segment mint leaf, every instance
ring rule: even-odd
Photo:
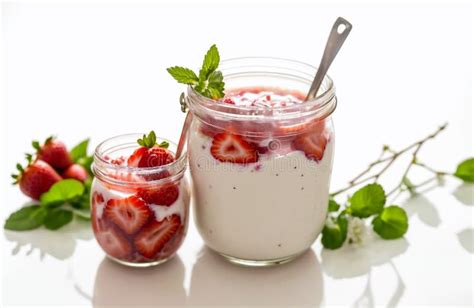
[[[340,206],[335,200],[331,199],[330,199],[328,203],[328,212],[337,212],[339,210]]]
[[[77,163],[79,159],[86,157],[87,157],[87,151],[89,143],[89,139],[86,139],[81,142],[74,147],[72,149],[70,152],[71,157],[73,161],[73,162]]]
[[[465,160],[458,165],[455,174],[454,172],[454,176],[459,177],[457,178],[461,179],[466,182],[474,182],[474,158],[470,158]]]
[[[11,214],[8,218],[5,223],[4,228],[9,230],[20,231],[36,229],[42,225],[45,219],[47,212],[45,209],[37,205],[33,205],[31,206],[25,207]]]
[[[216,45],[212,45],[206,54],[204,58],[202,67],[199,72],[199,77],[191,70],[187,68],[176,66],[168,68],[167,70],[172,76],[176,80],[180,83],[191,85],[195,91],[206,97],[213,99],[218,99],[224,97],[225,84],[223,80],[223,76],[221,72],[217,70],[220,60],[220,56]],[[181,95],[180,101],[183,111],[187,110],[185,106],[183,108],[183,95]]]
[[[167,69],[168,73],[172,74],[171,75],[177,82],[190,85],[197,85],[199,81],[199,80],[196,74],[191,70],[187,68],[176,66],[168,68]]]
[[[336,218],[332,217],[328,217],[325,225],[322,232],[322,243],[325,248],[332,249],[336,249],[341,247],[344,243],[346,239],[347,235],[348,221],[344,215],[340,215],[340,216]]]
[[[394,239],[402,237],[406,233],[408,229],[408,218],[405,210],[395,205],[387,207],[372,221],[373,230],[383,238],[386,239]]]
[[[382,212],[386,199],[385,193],[382,186],[376,183],[374,184],[369,184],[356,191],[349,200],[350,205],[349,210],[352,216],[361,218],[365,218],[373,215]]]
[[[67,224],[72,221],[73,217],[73,213],[71,211],[59,208],[55,208],[53,209],[49,209],[46,217],[44,221],[44,224],[47,229],[52,230],[56,230]]]
[[[204,58],[202,67],[199,74],[199,81],[201,81],[209,79],[210,74],[214,72],[217,69],[220,62],[220,56],[217,48],[215,44],[210,47]]]
[[[51,187],[49,191],[41,195],[40,200],[42,206],[54,206],[69,202],[81,196],[84,192],[84,185],[80,181],[73,179],[66,179],[60,181],[56,183]]]

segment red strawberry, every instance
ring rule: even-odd
[[[25,169],[19,164],[17,164],[17,168],[21,174],[12,176],[15,180],[14,184],[18,183],[22,192],[26,195],[34,199],[39,200],[41,195],[49,190],[52,185],[62,179],[59,175],[50,165],[45,162],[41,160],[36,160],[35,162],[31,162],[31,156],[28,156],[29,164]]]
[[[160,257],[164,258],[168,258],[169,257],[177,251],[183,242],[184,236],[185,238],[184,229],[184,225],[181,225],[178,230],[175,234],[167,244],[165,244],[160,253]]]
[[[124,165],[125,161],[125,158],[122,156],[119,157],[111,160],[111,163],[115,165],[120,165],[118,166]]]
[[[163,247],[175,234],[178,230],[181,224],[180,216],[176,215],[171,216],[166,218],[159,222],[154,219],[146,226],[142,230],[135,238],[135,245],[138,251],[144,256],[152,260],[156,255]]]
[[[133,234],[145,224],[148,220],[150,216],[151,212],[145,202],[139,198],[135,196],[131,196],[123,199],[112,199],[108,201],[104,211],[104,214],[126,233],[129,234]]]
[[[275,136],[279,136],[283,137],[288,136],[304,133],[310,133],[319,135],[324,131],[325,125],[325,120],[315,120],[317,121],[299,123],[287,125],[281,125],[277,128],[275,132]]]
[[[88,174],[86,170],[82,165],[78,164],[74,164],[70,166],[62,173],[62,177],[65,178],[75,179],[83,182],[88,178]]]
[[[307,158],[317,161],[320,161],[323,157],[324,152],[327,144],[327,138],[322,134],[316,134],[311,132],[309,133],[303,134],[299,136],[294,139],[292,144],[294,149],[303,151],[306,155]]]
[[[215,135],[213,141],[212,140],[211,153],[214,158],[222,162],[228,162],[240,164],[253,163],[258,161],[258,154],[255,148],[254,148],[247,142],[241,137],[237,135],[229,133],[220,133]]]
[[[110,172],[106,175],[118,181],[117,182],[113,181],[104,181],[103,183],[108,189],[113,190],[135,193],[136,191],[136,187],[141,183],[145,183],[146,179],[134,173],[126,171],[120,170]]]
[[[128,166],[131,167],[138,167],[140,162],[144,156],[148,151],[148,148],[144,147],[140,147],[134,151],[132,155],[128,158],[127,163]]]
[[[155,131],[151,131],[148,136],[144,134],[142,139],[138,139],[137,143],[142,146],[135,150],[133,154],[128,158],[127,165],[131,167],[138,167],[142,168],[149,167],[155,167],[165,165],[170,163],[174,161],[174,157],[171,152],[167,150],[168,143],[164,141],[160,144],[157,144],[156,139]]]
[[[112,227],[106,227],[95,233],[98,242],[104,251],[109,255],[116,258],[121,259],[127,258],[130,254],[132,250],[131,244],[127,240],[127,239],[118,232]]]
[[[46,162],[56,169],[64,169],[68,167],[73,164],[71,157],[64,143],[58,140],[53,137],[48,137],[45,142],[41,147],[38,141],[33,141],[32,145],[37,151],[37,158]]]
[[[166,149],[156,146],[152,147],[154,148],[148,149],[147,150],[147,151],[143,156],[138,165],[138,167],[144,168],[145,167],[155,167],[164,165],[172,163],[174,160],[174,156]]]
[[[136,195],[143,199],[146,203],[151,204],[167,206],[171,206],[177,199],[179,194],[179,190],[176,184],[169,183],[168,184],[160,185],[159,187],[152,189],[139,189]]]

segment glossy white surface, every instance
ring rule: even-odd
[[[183,118],[177,99],[183,88],[168,76],[165,68],[172,65],[197,66],[209,45],[217,42],[223,58],[250,55],[260,55],[293,58],[312,63],[318,63],[331,24],[337,16],[344,16],[354,24],[353,31],[330,71],[336,84],[339,102],[334,118],[337,140],[332,189],[337,189],[374,159],[384,143],[400,147],[428,134],[446,120],[450,123],[448,130],[419,153],[424,161],[442,170],[453,170],[457,162],[473,154],[472,73],[472,4],[436,4],[408,1],[404,4],[353,4],[333,2],[322,4],[261,2],[186,4],[180,2],[158,3],[113,4],[109,1],[98,4],[28,4],[2,3],[2,57],[3,94],[0,107],[0,172],[1,220],[28,200],[8,183],[15,164],[30,147],[31,139],[57,134],[70,145],[90,135],[93,145],[112,135],[154,129],[156,133],[177,140]],[[105,260],[87,225],[73,224],[58,232],[42,230],[21,233],[4,231],[1,237],[1,306],[87,306],[122,305],[133,307],[144,305],[238,305],[329,306],[344,305],[381,306],[450,305],[473,306],[473,223],[474,187],[450,178],[444,186],[407,201],[397,200],[410,213],[410,228],[405,238],[397,241],[374,241],[361,248],[349,247],[336,251],[323,250],[318,241],[309,252],[294,262],[277,268],[263,269],[240,268],[226,263],[203,247],[192,221],[188,236],[177,258],[155,269],[129,269]],[[382,180],[389,185],[400,176],[394,173]]]

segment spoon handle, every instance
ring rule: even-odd
[[[344,42],[352,29],[352,25],[348,21],[341,17],[339,17],[335,22],[332,28],[328,39],[326,45],[323,56],[322,58],[316,75],[311,86],[305,101],[315,98],[317,94],[319,88],[330,66]]]

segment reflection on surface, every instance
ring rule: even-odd
[[[414,195],[406,200],[406,201],[403,205],[409,217],[417,215],[419,219],[427,225],[433,227],[437,227],[441,224],[441,220],[438,211],[433,203],[422,195]]]
[[[186,300],[186,293],[183,285],[185,270],[184,265],[179,256],[175,256],[174,258],[167,262],[158,266],[149,268],[133,268],[124,266],[117,263],[106,258],[101,262],[96,275],[92,302],[94,307],[121,306],[128,307],[151,306],[162,305],[166,306],[177,305],[183,305]]]
[[[40,251],[40,258],[43,259],[45,255],[49,255],[61,260],[65,260],[73,255],[76,245],[76,240],[89,240],[93,238],[92,230],[88,221],[85,221],[77,219],[57,231],[51,231],[44,228],[28,231],[16,231],[4,230],[4,232],[6,239],[17,244],[12,252],[13,256],[26,250],[26,255],[30,255],[36,249]],[[26,249],[22,249],[22,247],[26,247]]]
[[[203,247],[197,261],[192,270],[191,286],[188,301],[189,305],[228,305],[257,306],[261,305],[276,306],[299,306],[304,305],[319,306],[322,299],[323,287],[322,274],[318,260],[313,250],[308,251],[297,259],[287,264],[268,268],[254,268],[242,267],[231,264],[207,248]]]
[[[454,190],[453,194],[457,200],[466,205],[470,206],[474,205],[474,184],[473,184],[464,183],[460,185]]]
[[[464,249],[470,253],[474,253],[474,229],[470,228],[467,228],[456,234],[461,245]]]
[[[405,238],[394,240],[384,240],[373,234],[363,246],[354,247],[353,245],[346,244],[339,249],[333,250],[323,249],[321,253],[322,265],[323,271],[333,278],[346,278],[364,275],[368,273],[372,266],[380,265],[389,262],[392,258],[405,252],[408,247],[408,243]]]

